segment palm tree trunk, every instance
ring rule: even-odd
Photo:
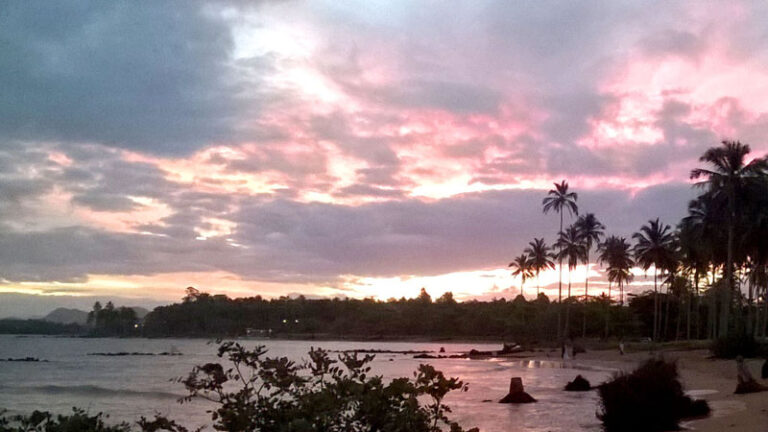
[[[664,336],[664,339],[668,339],[669,324],[670,304],[671,301],[670,290],[671,283],[667,284],[665,300],[666,306],[665,305],[664,324],[663,332]]]
[[[734,231],[734,221],[735,215],[733,199],[729,193],[729,211],[728,226],[727,249],[727,258],[725,275],[727,288],[723,292],[720,318],[719,335],[721,337],[727,336],[729,328],[729,316],[731,305],[732,291],[734,290],[733,269],[733,253]]]
[[[620,296],[620,305],[623,306],[623,282],[621,281],[619,282]]]
[[[585,292],[584,303],[582,307],[583,311],[582,330],[582,338],[586,338],[586,317],[588,297],[588,292],[589,270],[589,250],[587,250],[586,257],[586,264],[585,287]]]
[[[571,286],[571,269],[569,264],[568,281],[568,294],[566,300],[566,304],[565,327],[564,336],[569,339],[570,335],[570,308]]]
[[[559,256],[559,272],[558,295],[557,321],[558,329],[557,327],[558,340],[562,340],[562,324],[561,322],[562,308],[562,247],[561,245]],[[560,229],[559,233],[563,231],[563,213],[561,208],[560,213]]]
[[[604,335],[605,333],[605,339],[607,339],[609,335],[609,322],[610,308],[611,290],[612,286],[611,284],[611,280],[609,279],[608,301],[607,302],[605,320],[605,330]]]
[[[753,298],[754,288],[753,284],[749,281],[748,301],[747,306],[746,332],[751,336],[754,337],[754,333],[755,327],[753,324]]]
[[[681,301],[678,301],[678,311],[676,319],[676,321],[675,341],[679,341],[680,331],[681,321],[682,309],[681,305],[682,307]]]
[[[762,336],[765,337],[768,331],[768,286],[765,287],[764,298],[764,302],[763,306],[764,310],[763,317],[762,332]]]
[[[693,297],[693,291],[689,289],[689,285],[687,285],[690,281],[686,278],[686,283],[685,287],[686,287],[687,294],[686,309],[687,310],[686,317],[686,340],[690,342],[691,334],[691,320],[692,306],[691,308]]]
[[[695,289],[696,311],[696,340],[700,339],[700,333],[701,317],[700,304],[699,281],[699,274],[698,269],[695,269],[694,278]]]
[[[537,299],[540,293],[540,278],[539,273],[540,275],[540,270],[538,267],[536,272],[537,280]]]
[[[657,341],[658,319],[658,299],[657,276],[657,269],[654,264],[654,307],[653,338],[653,342]]]

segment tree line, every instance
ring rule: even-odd
[[[710,148],[699,158],[705,166],[691,170],[690,177],[702,192],[688,204],[688,213],[674,228],[656,218],[649,221],[633,234],[631,240],[615,235],[605,236],[605,226],[591,213],[579,214],[577,193],[570,191],[566,180],[554,185],[542,202],[544,214],[555,211],[559,216],[560,224],[555,243],[551,247],[541,238],[534,238],[519,256],[510,263],[514,276],[520,276],[522,292],[526,280],[546,270],[559,268],[558,297],[557,303],[566,306],[557,308],[557,338],[572,334],[570,314],[572,302],[571,272],[580,264],[591,265],[590,254],[596,247],[599,263],[604,264],[609,286],[606,303],[624,305],[624,288],[633,281],[633,269],[638,267],[647,272],[652,268],[654,285],[653,294],[653,316],[648,335],[654,340],[669,339],[668,323],[683,314],[685,321],[685,338],[720,338],[734,335],[765,336],[768,322],[768,187],[768,162],[765,157],[750,159],[750,147],[737,141],[724,141],[718,146]],[[581,304],[589,304],[589,272],[587,272]],[[569,271],[566,298],[563,302],[563,262]],[[587,310],[582,311],[582,335],[587,336]],[[571,225],[564,227],[564,214],[577,218]],[[609,329],[610,308],[605,308],[604,321]],[[618,301],[611,293],[612,286],[619,288]],[[562,308],[566,317],[561,325]],[[680,310],[674,318],[672,309]],[[701,326],[707,327],[702,335]]]
[[[270,299],[259,296],[244,298],[231,298],[188,289],[188,294],[181,302],[156,308],[143,320],[142,335],[152,337],[184,336],[199,337],[234,337],[249,334],[271,337],[393,339],[406,338],[507,340],[522,343],[553,341],[557,338],[559,303],[550,301],[543,293],[530,301],[519,295],[511,301],[501,298],[490,301],[456,301],[450,291],[434,300],[423,288],[418,297],[383,300],[372,299],[315,299],[282,297]],[[625,305],[609,302],[607,295],[567,298],[563,302],[586,313],[586,337],[602,338],[610,335],[627,338],[641,338],[650,334],[653,312],[653,294],[632,295]],[[685,337],[678,329],[683,312],[676,299],[672,299],[667,322],[669,339]],[[571,327],[581,324],[581,316],[570,315]],[[706,303],[701,303],[702,314],[707,315]],[[606,312],[610,316],[609,327],[605,325]]]

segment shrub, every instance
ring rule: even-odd
[[[28,415],[17,415],[8,417],[0,416],[0,432],[129,432],[130,430],[128,423],[121,423],[117,425],[110,426],[105,424],[103,420],[106,416],[101,413],[91,416],[81,409],[73,408],[73,413],[70,415],[61,415],[55,416],[48,412],[35,411]]]
[[[312,348],[308,360],[300,364],[283,357],[267,358],[264,346],[249,350],[234,342],[225,342],[219,345],[218,356],[227,360],[229,364],[211,363],[195,367],[187,377],[176,379],[186,387],[189,393],[181,402],[199,398],[214,402],[214,408],[210,412],[214,430],[246,432],[266,431],[285,432],[438,432],[447,427],[451,432],[464,432],[463,428],[448,418],[451,409],[442,403],[445,395],[454,390],[466,390],[468,386],[456,378],[446,378],[443,373],[429,365],[421,364],[411,378],[397,378],[386,384],[383,377],[370,374],[373,355],[359,357],[357,353],[340,353],[337,359],[331,359],[327,351]],[[36,411],[28,416],[0,417],[0,432],[130,432],[130,426],[124,423],[114,426],[104,425],[101,413],[89,417],[84,411],[75,409],[74,415],[53,417],[50,413]],[[186,427],[163,416],[156,416],[151,420],[142,417],[137,423],[142,432],[170,431],[175,432],[190,432]],[[466,432],[478,432],[476,428]]]
[[[639,432],[647,432],[677,430],[680,419],[703,416],[709,413],[709,407],[705,401],[695,401],[684,395],[681,383],[679,382],[676,363],[662,360],[649,360],[630,374],[618,374],[611,380],[598,387],[600,399],[601,411],[598,416],[602,421],[606,431]]]
[[[372,355],[358,357],[358,353],[341,353],[336,360],[330,358],[326,350],[312,349],[306,362],[298,364],[284,357],[268,359],[265,347],[261,346],[249,351],[236,342],[224,342],[219,347],[218,356],[226,358],[230,364],[210,363],[197,367],[185,378],[178,379],[190,393],[182,402],[200,398],[215,402],[216,408],[210,412],[216,430],[309,432],[314,431],[395,431],[436,432],[447,426],[453,432],[463,432],[462,428],[446,416],[451,410],[443,404],[443,399],[448,392],[455,390],[467,390],[467,386],[456,378],[448,378],[429,365],[420,365],[412,378],[397,378],[386,384],[381,376],[370,375]],[[185,428],[162,417],[157,417],[152,421],[143,418],[139,423],[146,431],[165,430],[177,432],[188,432]],[[420,398],[429,400],[427,404],[420,404]]]

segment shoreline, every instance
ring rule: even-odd
[[[768,392],[737,395],[733,393],[737,385],[736,360],[713,359],[707,350],[669,350],[659,349],[654,352],[660,354],[667,360],[677,361],[680,379],[686,392],[691,392],[691,396],[697,399],[705,399],[713,410],[709,417],[681,422],[682,429],[709,432],[737,431],[742,432],[768,432]],[[575,361],[581,361],[598,364],[612,364],[623,370],[630,370],[654,353],[650,351],[635,351],[622,356],[616,351],[591,351],[578,355]],[[755,379],[764,384],[768,384],[767,380],[760,380],[760,370],[764,359],[747,359],[745,363]]]

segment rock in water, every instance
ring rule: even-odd
[[[588,391],[592,389],[590,382],[580,375],[577,375],[574,380],[566,384],[564,391]]]
[[[500,400],[499,403],[512,403],[516,404],[523,403],[528,403],[537,402],[534,398],[524,391],[522,380],[520,377],[512,377],[510,383],[509,394]]]

